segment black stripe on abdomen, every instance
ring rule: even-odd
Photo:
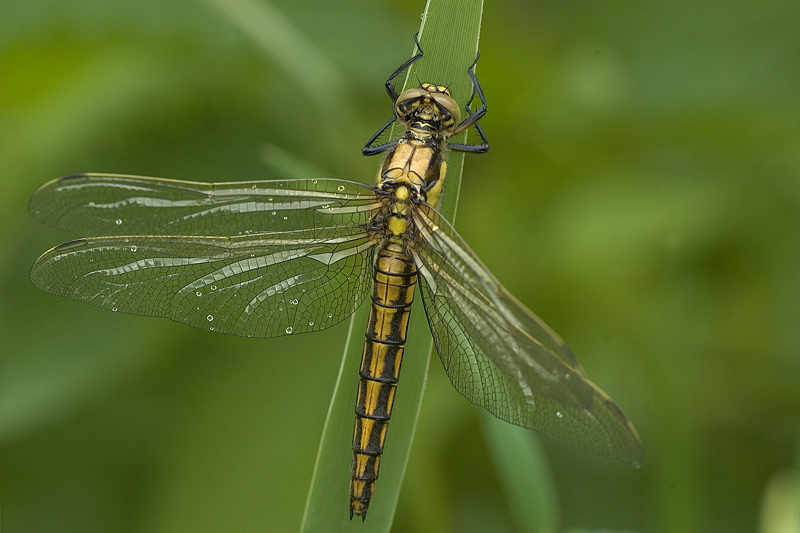
[[[379,249],[375,262],[372,302],[359,375],[359,385],[355,412],[356,416],[353,440],[353,459],[351,467],[351,514],[365,515],[375,487],[388,424],[391,414],[401,365],[417,274],[416,267],[411,256],[404,252],[400,244],[390,242]]]

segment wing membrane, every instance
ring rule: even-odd
[[[46,223],[83,234],[108,235],[67,242],[43,254],[32,267],[31,280],[42,290],[119,312],[164,317],[200,328],[244,336],[267,337],[324,329],[350,315],[369,292],[372,241],[365,228],[380,204],[370,187],[341,180],[291,180],[211,184],[132,176],[91,174],[71,176],[50,182],[38,190],[28,205],[32,215]]]
[[[79,235],[158,235],[235,236],[267,231],[288,231],[327,227],[334,225],[366,223],[376,205],[375,192],[367,185],[335,179],[311,179],[218,183],[205,183],[123,175],[81,174],[57,179],[43,185],[29,201],[29,211],[33,217],[45,223]]]
[[[513,297],[491,274],[449,223],[431,207],[423,206],[415,210],[415,221],[420,237],[415,244],[415,255],[420,271],[423,302],[438,352],[452,383],[461,394],[503,420],[539,431],[551,437],[579,448],[621,462],[637,465],[643,460],[643,449],[634,428],[608,396],[587,379],[572,353],[549,327]]]
[[[44,291],[82,301],[107,309],[134,314],[164,317],[199,328],[243,336],[268,337],[325,329],[350,315],[369,291],[371,250],[374,244],[363,231],[328,239],[314,238],[309,230],[292,234],[227,237],[148,236],[91,238],[71,241],[54,248],[42,255],[32,268],[31,277],[34,284]]]

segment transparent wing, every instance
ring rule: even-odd
[[[218,183],[206,183],[123,175],[81,174],[61,178],[48,182],[35,192],[29,203],[29,213],[42,222],[79,235],[162,235],[235,236],[267,231],[307,230],[347,224],[363,224],[368,220],[377,203],[374,190],[363,184],[334,179],[311,179]]]
[[[421,290],[427,316],[438,352],[451,382],[461,394],[503,420],[539,431],[555,439],[592,453],[625,463],[639,465],[643,458],[643,449],[635,429],[609,397],[587,379],[574,356],[561,339],[542,321],[513,297],[491,274],[450,224],[432,208],[422,206],[414,211],[419,237],[413,249],[421,276]]]
[[[41,256],[32,267],[31,280],[40,289],[115,311],[168,318],[200,328],[244,336],[267,337],[325,329],[351,314],[368,293],[370,283],[371,251],[375,244],[364,228],[379,204],[370,188],[338,180],[305,180],[232,184],[227,188],[218,185],[126,176],[88,176],[57,180],[45,185],[31,200],[30,209],[39,219],[71,230],[114,233],[118,226],[151,234],[110,236],[81,239],[57,246]]]

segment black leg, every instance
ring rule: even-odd
[[[418,33],[415,33],[413,37],[418,51],[419,52],[404,63],[390,75],[385,84],[385,87],[393,103],[397,100],[398,94],[395,89],[393,84],[393,80],[409,67],[409,66],[422,57],[423,57],[424,53],[421,48],[418,41]]]
[[[413,37],[418,53],[413,56],[405,62],[391,74],[385,83],[385,87],[394,105],[399,96],[394,87],[393,80],[408,68],[412,64],[423,56],[424,53],[421,48],[418,41],[418,33],[415,33]],[[373,155],[387,151],[395,145],[397,141],[392,141],[375,146],[371,146],[376,140],[397,118],[393,117],[376,132],[368,141],[362,149],[363,155]]]
[[[391,125],[396,121],[396,117],[393,117],[378,130],[368,141],[362,149],[362,154],[366,156],[374,155],[383,152],[387,151],[395,145],[396,145],[396,141],[392,141],[375,146],[372,146],[372,143]]]
[[[464,131],[473,126],[475,126],[480,136],[482,143],[478,145],[455,143],[448,144],[448,148],[455,151],[478,153],[483,153],[488,151],[489,147],[489,143],[478,121],[486,114],[487,110],[486,100],[477,78],[474,72],[474,68],[480,56],[479,52],[474,62],[468,69],[468,73],[472,79],[473,85],[473,93],[465,107],[468,117],[461,122],[454,130],[452,135],[456,135]],[[470,108],[476,94],[481,102],[481,106],[473,112]]]

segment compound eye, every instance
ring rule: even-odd
[[[453,128],[460,123],[460,107],[454,99],[447,94],[441,93],[431,93],[431,95],[436,102],[438,104],[444,108],[453,118]]]
[[[396,105],[400,106],[411,100],[414,100],[426,96],[430,94],[429,92],[421,88],[414,88],[412,89],[408,89],[404,91],[397,97],[396,101]]]
[[[395,114],[400,121],[405,122],[408,118],[418,107],[423,98],[430,95],[429,93],[421,88],[416,88],[403,91],[397,98],[395,102]]]

